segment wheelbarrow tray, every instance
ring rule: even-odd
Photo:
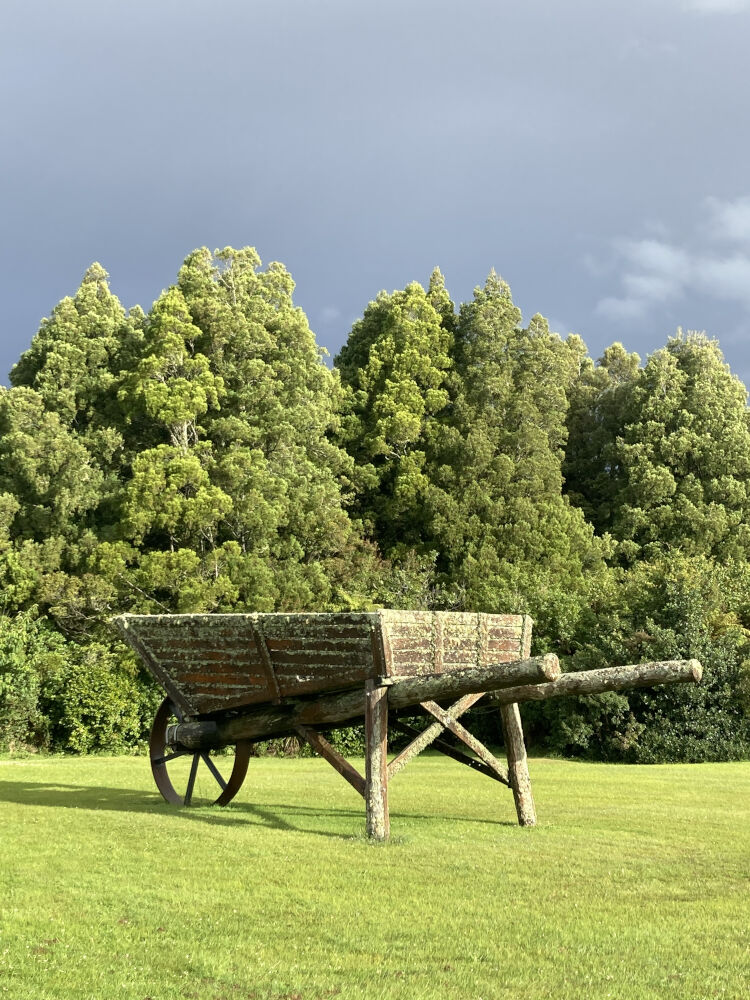
[[[122,636],[137,653],[186,716],[207,716],[255,705],[362,687],[367,680],[436,674],[513,660],[529,655],[532,622],[529,616],[470,613],[385,610],[359,613],[279,613],[163,615],[123,615],[114,620]]]

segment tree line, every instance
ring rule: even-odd
[[[0,748],[121,751],[142,742],[161,694],[113,634],[108,619],[119,613],[369,609],[377,606],[530,613],[535,621],[535,651],[558,651],[567,670],[696,655],[706,667],[703,686],[543,703],[524,712],[531,742],[547,750],[616,760],[718,760],[748,756],[750,743],[750,427],[745,386],[729,371],[716,342],[699,333],[678,333],[645,361],[614,343],[595,363],[579,336],[559,337],[538,314],[525,326],[507,285],[493,271],[468,303],[454,305],[440,273],[370,302],[330,369],[293,294],[294,282],[282,264],[262,265],[254,248],[192,252],[150,311],[122,308],[98,263],[88,269],[77,292],[52,309],[0,392]],[[494,712],[474,720],[493,738]]]

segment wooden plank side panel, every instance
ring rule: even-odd
[[[129,629],[136,633],[151,662],[185,694],[195,712],[214,711],[215,700],[224,694],[241,704],[256,704],[263,701],[347,689],[377,677],[439,674],[518,659],[530,640],[530,618],[518,615],[481,615],[473,613],[382,610],[374,613],[328,614],[267,614],[127,616]]]
[[[524,624],[525,615],[491,615],[462,612],[407,612],[381,611],[384,631],[389,641],[393,656],[393,673],[397,676],[436,674],[495,663],[509,662],[520,658],[525,644]]]
[[[365,663],[372,661],[371,650],[362,651],[358,650],[352,651],[329,648],[321,650],[285,650],[277,652],[271,656],[271,661],[276,669],[285,669],[301,666],[339,668],[343,669],[360,667]]]
[[[129,616],[128,621],[141,637],[153,660],[157,661],[197,714],[275,700],[279,697],[335,690],[354,684],[360,684],[373,673],[370,633],[375,615],[368,613],[352,614],[288,614]]]
[[[267,646],[271,654],[279,654],[285,651],[297,652],[304,651],[316,652],[328,650],[355,653],[366,652],[370,650],[370,638],[369,633],[362,635],[357,632],[352,635],[341,638],[334,638],[327,635],[320,637],[310,637],[303,635],[292,637],[276,637],[266,636]]]
[[[246,690],[240,691],[231,690],[226,692],[217,689],[211,692],[193,694],[186,691],[187,696],[195,703],[197,713],[203,715],[232,709],[243,708],[250,705],[266,703],[270,700],[265,692],[262,697],[252,697]]]
[[[153,655],[198,715],[265,702],[271,697],[268,680],[254,642],[253,615],[216,616],[200,615],[196,616],[158,616],[138,619],[136,626]]]
[[[306,695],[361,686],[378,672],[374,660],[372,641],[373,630],[378,628],[378,613],[355,613],[343,615],[268,616],[264,624],[271,659],[281,693],[285,696]]]
[[[241,676],[233,675],[209,677],[205,675],[186,673],[182,676],[176,671],[172,671],[173,681],[193,707],[196,715],[215,711],[219,708],[239,707],[265,703],[272,699],[272,694],[269,690],[268,679],[264,676]],[[185,677],[202,678],[188,681]]]
[[[518,639],[521,637],[523,630],[521,623],[514,627],[493,625],[491,621],[487,621],[486,624],[487,633],[489,638],[514,638]]]
[[[242,673],[237,671],[225,670],[208,671],[204,669],[196,669],[194,664],[189,664],[184,670],[179,673],[179,679],[182,684],[202,685],[210,687],[221,685],[248,687],[265,686],[266,680],[265,675],[254,673]]]
[[[281,697],[295,697],[324,692],[332,692],[361,686],[373,676],[373,670],[362,667],[327,669],[321,666],[275,669]]]
[[[259,616],[267,640],[280,639],[368,639],[371,625],[377,616],[371,613],[333,614],[321,613],[319,614],[268,614]]]
[[[189,662],[208,666],[215,665],[229,664],[243,670],[256,670],[261,671],[263,665],[255,649],[239,650],[233,650],[220,647],[209,649],[201,647],[192,648],[188,645],[181,647],[165,647],[156,643],[150,644],[146,643],[149,649],[164,662],[184,663]]]

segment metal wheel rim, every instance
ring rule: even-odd
[[[151,770],[157,787],[163,798],[171,804],[190,807],[193,787],[198,768],[202,765],[211,773],[221,793],[211,804],[222,806],[228,804],[241,788],[248,768],[252,743],[241,741],[236,744],[234,761],[231,773],[225,782],[212,762],[209,751],[197,751],[171,752],[166,749],[166,731],[169,720],[172,715],[180,716],[180,712],[167,696],[162,702],[155,716],[151,731],[149,743]],[[191,770],[187,791],[184,796],[177,792],[169,776],[168,764],[178,757],[192,757]]]

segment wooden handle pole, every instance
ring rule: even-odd
[[[505,688],[492,695],[494,701],[505,704],[575,695],[584,695],[646,687],[662,684],[687,683],[700,683],[702,676],[702,667],[698,659],[649,662],[644,664],[609,667],[595,670],[566,673],[551,682],[537,685],[525,685]]]

